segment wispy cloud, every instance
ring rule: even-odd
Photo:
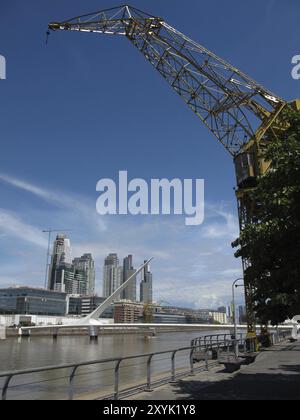
[[[207,225],[203,228],[203,234],[204,238],[212,239],[216,239],[228,236],[229,240],[235,239],[238,235],[238,222],[237,218],[231,213],[223,210],[215,209],[214,212],[217,217],[223,220],[216,222],[212,222]]]
[[[47,242],[43,236],[42,232],[37,228],[29,224],[24,223],[18,216],[6,211],[7,210],[0,209],[0,231],[5,234],[11,235],[15,237],[26,241],[44,248],[47,246]]]
[[[97,216],[95,209],[95,204],[86,199],[86,197],[78,196],[73,194],[54,191],[50,189],[40,187],[26,181],[18,179],[6,174],[0,174],[0,181],[4,182],[16,188],[23,190],[59,207],[67,209],[75,213],[80,213],[86,221],[93,223],[94,227],[102,231],[106,229],[106,225],[103,220],[104,219]]]
[[[161,283],[155,286],[157,289],[157,294],[161,299],[183,307],[188,302],[191,307],[196,309],[199,308],[215,309],[221,306],[226,306],[232,301],[231,290],[231,280],[212,279],[208,276],[205,283],[195,282],[185,282],[184,287],[180,281],[169,278],[166,281],[167,284],[173,283],[173,287],[172,289]],[[237,302],[243,301],[243,290],[239,289],[237,292]],[[181,292],[174,296],[174,289]]]
[[[60,194],[54,193],[43,189],[27,182],[23,180],[18,179],[6,174],[0,174],[0,180],[10,185],[23,190],[29,192],[46,200],[54,202],[60,205],[63,201],[63,196]]]
[[[72,194],[41,187],[23,180],[1,174],[0,181],[21,190],[52,204],[45,210],[44,206],[35,208],[41,223],[46,226],[57,222],[63,226],[80,226],[80,234],[73,231],[70,235],[74,256],[78,256],[86,252],[91,252],[95,258],[96,266],[97,290],[101,295],[103,259],[110,252],[117,252],[120,258],[130,253],[134,254],[134,260],[136,267],[146,258],[154,256],[153,266],[154,280],[154,296],[156,300],[164,299],[173,304],[196,307],[213,307],[230,302],[230,291],[233,278],[237,278],[241,272],[240,262],[234,259],[230,243],[238,233],[238,221],[225,203],[217,205],[210,203],[206,204],[206,219],[204,225],[196,228],[186,227],[180,217],[172,216],[135,216],[113,216],[101,217],[96,214],[93,199],[84,197],[78,197]],[[2,266],[0,284],[14,278],[14,283],[42,286],[45,270],[45,250],[47,241],[37,225],[37,221],[31,209],[24,214],[0,209],[0,244],[8,256],[13,255],[14,271],[10,270],[10,261],[1,260]],[[27,241],[26,255],[22,254],[24,250],[24,241]],[[17,240],[7,241],[9,237]]]

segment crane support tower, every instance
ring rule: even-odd
[[[300,99],[290,103],[268,90],[244,73],[201,45],[169,25],[164,19],[151,15],[131,6],[126,5],[80,16],[63,21],[50,23],[49,30],[63,30],[125,36],[144,56],[163,77],[208,128],[231,155],[234,162],[237,181],[236,195],[238,203],[239,221],[241,230],[255,219],[255,204],[249,197],[249,193],[255,188],[257,179],[269,170],[271,163],[264,159],[264,150],[269,142],[281,133],[286,128],[283,122],[282,113],[288,105],[300,110]],[[245,284],[245,290],[248,325],[248,338],[256,337],[255,318],[251,296],[252,292],[251,280]],[[251,262],[244,259],[243,264],[244,271]]]

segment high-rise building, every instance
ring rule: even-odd
[[[75,269],[74,272],[73,292],[73,293],[78,294],[82,296],[86,296],[87,294],[87,274],[85,270],[79,269]]]
[[[72,265],[64,262],[58,265],[55,270],[54,276],[55,280],[53,289],[51,289],[59,292],[63,292],[69,294],[75,293],[74,292],[74,269]]]
[[[95,275],[94,262],[91,254],[85,254],[79,258],[76,258],[72,261],[70,240],[64,235],[57,235],[56,239],[54,242],[48,281],[48,289],[64,292],[68,294],[93,295],[95,287]]]
[[[119,266],[119,260],[117,254],[109,254],[106,258],[104,263],[103,274],[103,296],[108,297],[116,290],[121,286],[123,279],[123,268]]]
[[[123,259],[123,283],[137,271],[133,268],[133,255],[129,255]],[[134,302],[136,301],[136,277],[133,277],[126,288],[123,292],[122,295],[122,299],[123,299]]]
[[[140,284],[140,301],[149,304],[153,302],[152,280],[152,273],[151,273],[149,264],[147,264],[142,271],[142,280]],[[143,262],[146,263],[146,261]]]
[[[78,291],[77,293],[90,296],[93,296],[95,292],[95,272],[94,261],[91,254],[85,254],[79,258],[75,258],[73,261],[73,264],[75,272],[75,279],[80,283],[76,286],[78,290],[84,290],[84,292]],[[76,272],[77,274],[77,280],[76,277]]]
[[[57,277],[57,271],[59,267],[71,265],[72,261],[71,252],[70,240],[64,235],[57,235],[56,239],[54,242],[53,249],[49,271],[48,276],[48,290],[57,290],[56,284],[63,284],[62,279]]]

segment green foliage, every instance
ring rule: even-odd
[[[275,325],[300,313],[300,113],[289,108],[284,112],[284,118],[290,127],[277,139],[272,138],[265,153],[266,159],[272,161],[272,167],[265,175],[259,178],[257,187],[251,194],[256,206],[256,220],[244,229],[239,239],[240,250],[235,255],[250,260],[251,264],[245,274],[245,280],[249,282],[254,288],[253,303],[257,317],[263,324],[270,321]]]

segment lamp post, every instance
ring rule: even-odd
[[[239,351],[239,344],[237,338],[237,326],[236,313],[235,294],[235,288],[240,286],[236,284],[239,281],[243,281],[243,278],[239,278],[235,280],[232,285],[232,299],[233,313],[234,329],[234,333],[235,343],[234,347],[235,351],[235,356],[238,357]]]

